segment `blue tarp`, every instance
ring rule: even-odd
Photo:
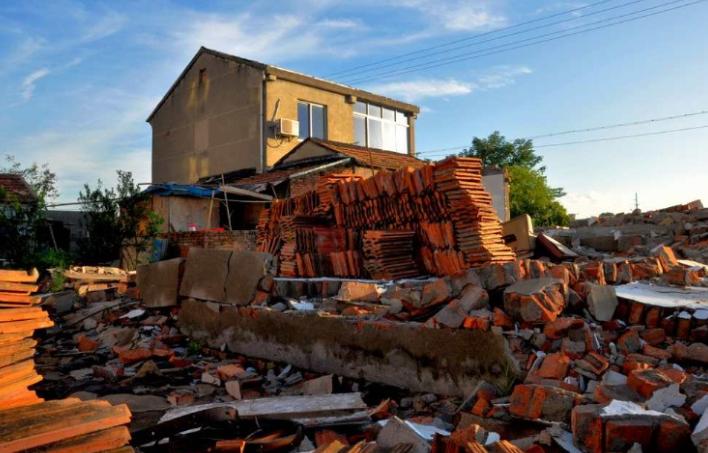
[[[213,188],[190,184],[165,183],[152,185],[145,189],[144,193],[148,194],[152,194],[160,196],[184,196],[206,198],[211,198],[213,192],[216,197],[223,192],[217,188]]]

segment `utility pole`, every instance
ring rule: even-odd
[[[636,193],[635,191],[635,210],[639,210],[638,195],[637,191]]]

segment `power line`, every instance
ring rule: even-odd
[[[359,69],[373,66],[377,66],[383,63],[434,50],[443,48],[464,42],[474,40],[486,36],[521,27],[538,22],[573,13],[599,5],[610,2],[615,0],[601,0],[601,1],[542,17],[506,27],[500,28],[471,36],[424,48],[405,53],[356,66],[324,75],[324,77],[335,77],[344,74],[348,74]]]
[[[708,114],[708,110],[703,110],[699,111],[680,114],[662,117],[611,124],[586,128],[582,128],[549,133],[528,137],[528,139],[534,139],[581,133],[624,127],[654,123],[664,121],[686,118],[701,115]],[[415,154],[426,154],[457,150],[470,147],[470,143],[465,145],[427,150]]]
[[[488,48],[486,53],[475,52],[463,54],[418,65],[411,66],[365,78],[349,81],[350,84],[360,83],[384,78],[388,78],[413,72],[417,72],[463,61],[470,60],[532,46],[564,38],[610,27],[673,11],[707,1],[699,0],[646,14],[633,17],[626,17],[681,2],[686,0],[673,0],[659,5],[604,19],[598,21],[569,28],[574,29],[597,24],[601,24],[595,27],[544,39],[539,39],[567,31],[567,29],[516,41]],[[623,17],[628,18],[610,23],[602,24],[610,20],[618,19]],[[520,45],[515,44],[534,40],[538,40]]]
[[[565,15],[603,3],[608,3],[606,0],[582,7],[570,10],[542,18],[495,30],[432,47],[411,52],[388,59],[383,59],[378,62],[357,66],[348,70],[341,71],[331,74],[326,75],[325,77],[339,77],[343,76],[350,77],[358,74],[380,70],[388,67],[395,66],[411,61],[415,61],[428,56],[434,56],[490,42],[509,37],[531,32],[537,30],[586,18],[592,16],[646,1],[648,0],[634,0],[607,8],[591,12],[582,16],[572,17],[557,21],[518,31],[511,33],[504,34],[480,41],[465,44],[433,52],[429,51],[439,48],[448,47],[461,42],[475,40],[482,37],[527,25],[536,22],[549,19],[561,15]],[[407,56],[416,54],[424,54],[409,58],[403,58]],[[379,66],[372,69],[365,69],[372,66]],[[386,64],[387,60],[393,61]]]
[[[569,145],[607,141],[611,141],[630,138],[660,135],[679,132],[689,131],[708,128],[708,124],[704,125],[677,129],[672,129],[660,131],[637,134],[626,135],[620,136],[606,137],[594,139],[583,140],[567,142],[538,145],[534,146],[537,148],[546,147],[552,147]]]

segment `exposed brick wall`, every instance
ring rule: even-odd
[[[235,250],[256,250],[256,230],[233,230],[235,231],[213,232],[200,231],[192,232],[176,232],[170,233],[164,236],[169,240],[170,247],[178,248],[180,256],[186,256],[190,247],[213,248]]]

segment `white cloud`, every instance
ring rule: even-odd
[[[331,35],[351,28],[351,24],[343,22],[335,23],[325,21],[313,24],[308,17],[293,15],[267,16],[255,16],[248,13],[232,16],[193,13],[185,27],[176,27],[174,32],[175,42],[178,49],[189,49],[190,53],[196,51],[201,45],[228,53],[269,63],[296,59],[301,57],[326,54],[341,57],[348,56],[350,51],[336,44],[337,35]]]
[[[474,79],[466,81],[452,78],[438,78],[418,79],[377,84],[366,87],[369,90],[411,102],[422,100],[427,98],[461,96],[468,95],[477,90],[485,90],[502,88],[515,83],[518,76],[531,74],[532,70],[525,66],[497,66]]]
[[[588,192],[576,192],[568,191],[565,196],[559,198],[559,202],[567,209],[569,213],[575,214],[577,218],[585,218],[598,215],[604,212],[611,212],[615,213],[622,212],[630,212],[633,208],[633,200],[630,196],[625,199],[618,197],[616,192],[586,191]]]
[[[361,24],[359,22],[349,19],[326,19],[319,21],[316,25],[323,27],[334,29],[356,29],[361,27]]]
[[[32,72],[23,79],[21,86],[21,94],[23,99],[27,101],[33,97],[34,91],[36,87],[36,82],[43,78],[47,76],[50,72],[48,68],[42,68]]]
[[[508,22],[503,15],[493,12],[489,1],[473,2],[466,0],[456,0],[432,2],[428,0],[389,0],[392,4],[417,10],[427,17],[434,20],[438,25],[450,31],[471,31],[501,27]]]
[[[500,66],[492,69],[489,73],[485,74],[478,78],[477,82],[481,89],[491,89],[502,88],[515,83],[518,76],[528,75],[532,73],[532,70],[526,66]]]
[[[87,27],[83,30],[80,38],[80,42],[85,43],[94,42],[112,35],[121,30],[127,22],[127,18],[120,14],[111,11],[102,16],[97,19],[91,18],[91,25]]]
[[[399,98],[408,101],[416,101],[427,98],[457,96],[470,94],[477,86],[472,83],[459,81],[455,79],[450,78],[448,79],[421,79],[408,81],[384,83],[372,86],[368,88],[372,91],[382,93],[395,98]]]

